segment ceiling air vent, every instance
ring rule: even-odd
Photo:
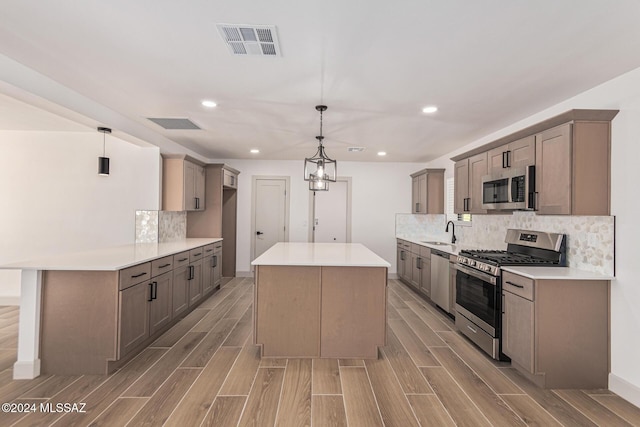
[[[222,38],[233,55],[281,56],[281,53],[275,26],[260,25],[216,24]]]
[[[361,152],[365,150],[365,148],[363,147],[348,147],[348,151],[351,152]]]
[[[202,129],[187,118],[147,118],[151,121],[164,128],[168,130],[197,130]]]

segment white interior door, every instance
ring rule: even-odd
[[[350,232],[350,196],[349,181],[345,179],[330,184],[328,191],[321,191],[315,192],[313,207],[314,213],[312,221],[313,231],[313,241],[321,243],[347,243],[351,241]]]
[[[286,179],[274,178],[256,178],[254,190],[254,218],[253,237],[254,259],[260,255],[276,243],[287,240],[286,226],[287,216],[287,210]]]

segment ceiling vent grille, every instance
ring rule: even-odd
[[[245,56],[249,55],[266,56],[281,56],[281,52],[275,26],[259,25],[216,24],[222,38],[233,55],[241,55]]]
[[[202,129],[190,120],[186,118],[147,118],[151,121],[164,128],[168,130],[197,130]]]
[[[363,147],[348,147],[348,152],[361,152],[365,150],[365,148]]]

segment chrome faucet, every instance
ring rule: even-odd
[[[449,230],[449,224],[451,224],[452,228],[452,235],[451,242],[453,245],[456,241],[457,240],[455,234],[455,225],[453,221],[448,221],[446,225],[445,232],[448,232]]]

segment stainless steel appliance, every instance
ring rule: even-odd
[[[564,234],[549,233],[536,231],[509,229],[506,236],[507,250],[466,250],[460,251],[455,267],[457,271],[456,280],[456,325],[460,331],[495,359],[507,359],[501,352],[501,297],[502,289],[500,266],[566,266],[566,238]]]
[[[510,169],[482,177],[482,208],[490,210],[535,210],[536,195],[535,192],[535,166],[530,166],[520,169],[518,168]]]
[[[450,301],[449,267],[449,254],[431,249],[431,289],[430,298],[435,304],[448,313],[449,313]]]

